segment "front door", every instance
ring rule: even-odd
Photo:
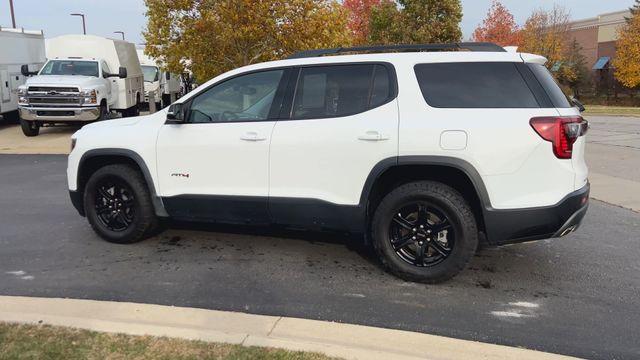
[[[191,98],[184,104],[187,109],[184,123],[162,125],[157,144],[159,191],[168,212],[172,217],[236,223],[268,223],[267,198],[268,194],[269,148],[273,128],[275,124],[272,107],[283,91],[280,86],[285,70],[269,70],[236,76],[213,85]]]

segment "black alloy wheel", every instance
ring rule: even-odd
[[[130,186],[124,182],[116,178],[111,178],[107,177],[98,183],[96,187],[94,208],[98,219],[102,225],[111,231],[116,232],[122,232],[128,229],[130,225],[134,222],[136,214],[135,209],[135,198],[132,190]]]
[[[455,231],[449,220],[443,212],[432,205],[422,202],[412,202],[401,207],[392,219],[389,228],[389,240],[397,255],[404,261],[414,266],[423,267],[435,266],[445,260],[451,253],[455,244]]]

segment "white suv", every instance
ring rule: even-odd
[[[386,269],[403,278],[423,282],[439,282],[454,276],[470,261],[480,241],[495,245],[564,236],[576,229],[587,211],[589,187],[584,152],[587,123],[564,95],[543,65],[546,60],[539,56],[517,53],[486,43],[315,50],[297,54],[286,60],[257,64],[230,71],[207,82],[163,111],[147,116],[102,122],[85,126],[72,137],[73,150],[69,156],[68,183],[73,204],[102,238],[115,243],[134,243],[154,233],[160,218],[254,225],[277,224],[319,230],[337,230],[360,234],[374,247]]]

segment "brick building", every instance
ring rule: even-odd
[[[625,24],[625,18],[632,16],[629,10],[617,12],[602,14],[592,18],[574,21],[570,25],[570,33],[572,38],[576,39],[582,48],[582,53],[586,59],[586,65],[595,71],[609,69],[611,61],[615,57],[617,34],[619,27]]]

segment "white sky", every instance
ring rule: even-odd
[[[82,32],[81,18],[68,16],[73,12],[86,13],[87,33],[109,37],[120,37],[112,32],[120,30],[125,32],[127,40],[139,43],[143,42],[141,33],[145,26],[146,20],[144,15],[145,9],[143,0],[13,0],[15,10],[17,26],[33,30],[44,30],[46,38],[65,34]],[[592,17],[598,14],[626,9],[633,4],[634,0],[539,0],[535,1],[519,0],[502,0],[503,4],[514,14],[518,23],[524,22],[532,10],[539,8],[550,8],[555,3],[565,6],[570,12],[574,20],[578,19]],[[462,23],[465,40],[469,37],[475,28],[485,16],[491,4],[491,0],[462,0],[464,16]],[[9,0],[0,0],[0,25],[6,27],[11,26],[9,7]]]

